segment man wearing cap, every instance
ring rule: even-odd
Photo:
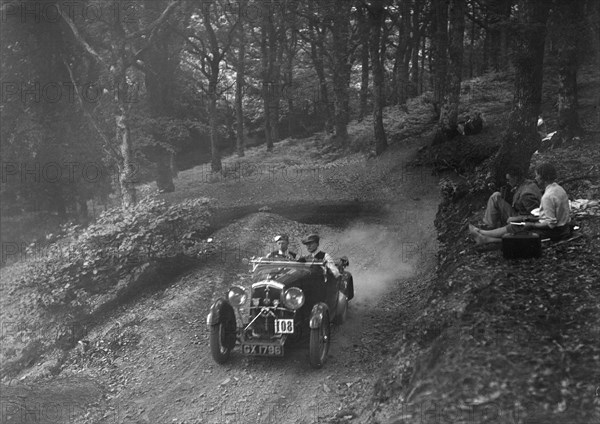
[[[296,256],[296,253],[288,251],[289,239],[288,235],[284,234],[275,236],[274,240],[277,244],[279,249],[268,254],[266,258],[295,260]]]
[[[300,258],[301,261],[325,261],[325,265],[331,272],[336,278],[340,277],[340,272],[331,256],[329,254],[319,250],[318,249],[320,238],[317,234],[310,234],[301,242],[308,247],[307,248],[309,254]]]

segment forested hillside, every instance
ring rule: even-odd
[[[525,167],[540,142],[536,128],[540,111],[544,60],[556,67],[558,84],[552,95],[554,108],[544,111],[544,119],[558,123],[557,141],[564,144],[581,135],[582,125],[577,115],[577,71],[582,64],[598,64],[598,1],[480,0],[347,1],[343,0],[278,1],[274,0],[154,1],[111,2],[82,0],[69,5],[60,2],[31,0],[2,2],[2,202],[2,216],[21,216],[29,222],[46,221],[53,224],[75,218],[85,223],[95,211],[121,202],[127,208],[137,202],[136,184],[155,179],[159,192],[173,191],[177,172],[210,160],[212,172],[220,172],[222,154],[244,155],[245,147],[263,143],[267,152],[283,137],[301,138],[322,130],[329,134],[331,145],[343,148],[353,144],[347,129],[349,121],[373,115],[371,142],[360,147],[379,156],[387,147],[389,136],[382,122],[382,109],[392,105],[406,107],[407,99],[426,93],[437,118],[438,129],[432,140],[436,143],[453,140],[468,117],[459,113],[460,82],[489,72],[515,72],[513,112],[493,168],[497,177],[509,161]]]
[[[0,35],[1,262],[0,267],[2,422],[148,423],[301,422],[360,423],[491,422],[498,423],[597,422],[600,412],[600,297],[597,258],[600,236],[600,0],[1,0]],[[274,234],[288,234],[297,253],[304,248],[300,240],[314,231],[324,236],[323,248],[336,256],[349,255],[357,290],[345,325],[335,327],[329,363],[319,372],[309,371],[301,348],[278,360],[236,357],[225,367],[210,360],[206,315],[213,301],[234,284],[248,284],[247,258],[270,250]],[[571,202],[579,198],[571,217],[577,229],[568,240],[543,244],[541,258],[506,262],[497,247],[476,245],[469,236],[469,224],[480,225],[488,196],[505,184],[508,168],[531,177],[535,165],[552,161]]]

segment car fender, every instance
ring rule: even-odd
[[[348,299],[346,295],[342,291],[338,292],[338,298],[337,307],[338,309],[346,304],[345,308],[346,306],[347,308]]]
[[[328,306],[324,302],[319,302],[313,306],[310,316],[309,325],[310,328],[313,329],[319,328],[329,310]]]
[[[351,273],[347,271],[343,271],[345,272],[342,275],[341,290],[346,296],[348,301],[354,298],[354,290],[353,277]]]
[[[225,314],[232,314],[230,315],[235,316],[234,310],[230,303],[224,298],[219,298],[213,303],[207,316],[207,326],[209,327],[219,323],[221,318]]]

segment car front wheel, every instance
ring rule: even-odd
[[[310,365],[314,368],[321,368],[325,362],[328,354],[330,343],[330,328],[329,317],[326,312],[318,328],[311,328],[310,338],[309,355]]]
[[[212,325],[210,329],[210,343],[211,353],[213,358],[217,363],[222,364],[226,362],[229,358],[231,353],[231,347],[227,347],[227,341],[226,337],[227,327],[226,323],[220,321],[220,323]]]

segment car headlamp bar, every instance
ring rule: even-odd
[[[273,317],[273,318],[277,318],[277,316],[273,313],[272,309],[277,309],[274,307],[261,307],[261,311],[250,321],[244,329],[244,331],[247,331],[254,322],[255,321],[264,314],[267,313]]]
[[[254,322],[255,321],[261,316],[262,316],[262,313],[258,313],[247,325],[244,329],[244,331],[247,331]]]

